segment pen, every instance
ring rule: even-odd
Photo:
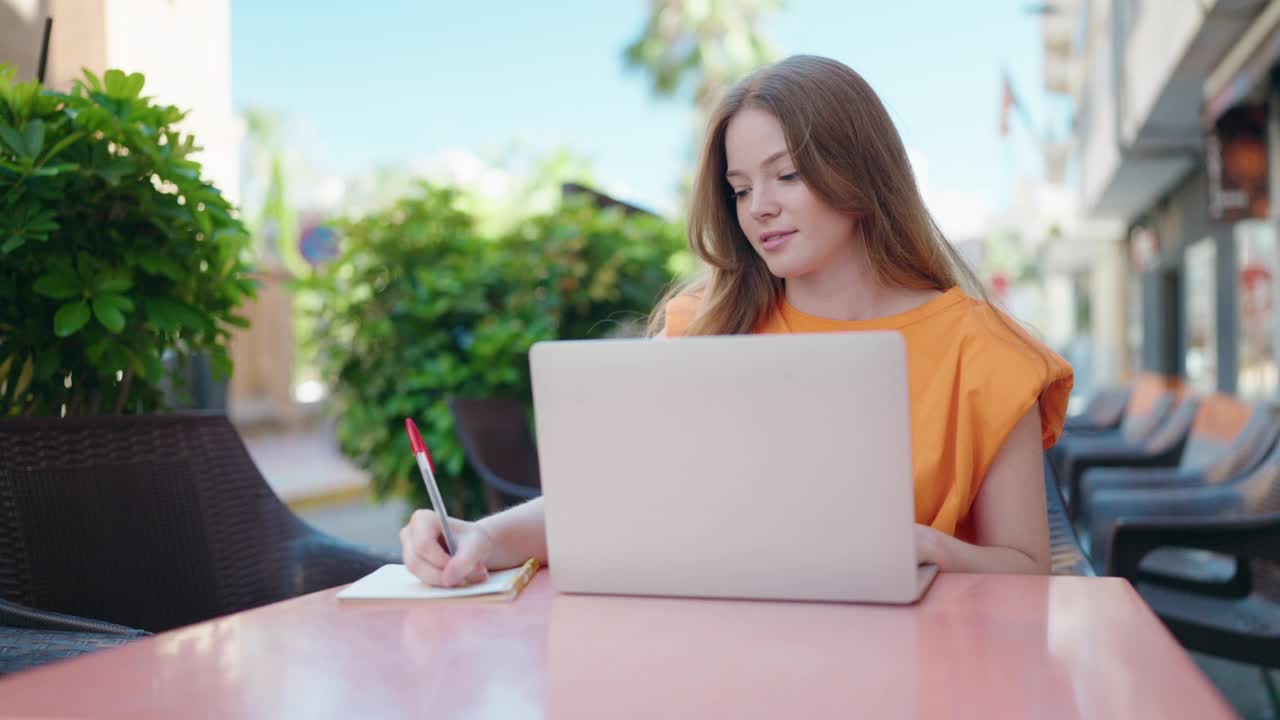
[[[415,458],[429,495],[431,503],[439,518],[447,550],[451,556],[455,553],[456,545],[449,526],[449,521],[442,498],[435,479],[433,464],[428,453],[426,445],[415,424],[411,418],[405,418],[405,424]]]

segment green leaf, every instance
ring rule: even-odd
[[[19,248],[26,243],[26,239],[24,235],[14,233],[6,241],[3,246],[0,246],[0,254],[7,254]]]
[[[107,330],[113,333],[119,333],[125,328],[126,320],[120,301],[126,300],[119,296],[103,295],[93,298],[92,306],[94,315]]]
[[[79,169],[79,165],[75,163],[57,163],[55,164],[37,168],[32,171],[32,176],[43,177],[51,177],[63,173]]]
[[[122,271],[114,270],[100,274],[95,280],[94,287],[94,291],[98,293],[117,293],[124,292],[130,289],[133,285],[132,280],[128,273]]]
[[[124,177],[134,175],[137,171],[137,163],[133,156],[127,157],[117,157],[113,158],[101,166],[93,168],[93,172],[113,186],[118,185]]]
[[[139,265],[149,274],[160,275],[176,280],[180,280],[185,276],[185,272],[181,265],[171,258],[154,254],[140,256],[137,261]]]
[[[210,353],[209,358],[210,365],[214,378],[219,381],[225,381],[230,378],[233,370],[233,364],[228,354],[220,347],[217,351]]]
[[[0,125],[0,141],[2,141],[19,157],[31,157],[32,155],[27,149],[25,137],[13,128],[7,125]]]
[[[126,349],[128,361],[140,378],[149,383],[156,383],[163,379],[164,373],[164,368],[157,351],[150,351],[138,353],[131,349]]]
[[[138,97],[144,85],[144,76],[139,73],[126,74],[118,69],[112,69],[107,71],[104,77],[106,93],[115,99],[132,99]]]
[[[81,293],[82,288],[78,277],[72,274],[60,273],[51,273],[38,278],[33,285],[33,290],[37,293],[46,297],[59,300],[68,299]]]
[[[102,83],[98,77],[88,69],[81,69],[86,79],[82,83],[86,88],[98,92],[103,92],[103,87]]]
[[[159,328],[166,331],[182,328],[212,332],[215,328],[204,313],[182,302],[163,298],[153,298],[144,301],[144,306],[148,319]]]
[[[43,148],[44,144],[46,125],[42,120],[36,119],[32,119],[24,129],[24,138],[26,145],[27,155],[33,158],[37,157]]]
[[[116,96],[124,83],[125,75],[123,71],[116,69],[108,69],[104,75],[104,89],[107,94],[112,96]]]
[[[132,300],[125,296],[114,294],[104,294],[97,296],[97,298],[117,307],[123,312],[131,312],[135,306]]]
[[[85,131],[81,130],[71,134],[54,144],[45,155],[40,164],[47,163],[68,147],[78,141],[86,135]]]
[[[207,213],[193,210],[193,216],[199,230],[208,238],[213,232],[212,223]]]
[[[67,303],[61,306],[55,315],[54,322],[55,334],[62,339],[79,331],[87,322],[90,316],[90,306],[84,299]]]
[[[162,298],[153,298],[144,301],[144,310],[148,320],[162,331],[172,331],[177,329],[181,323],[181,311],[175,308],[176,303]]]
[[[77,263],[76,268],[81,278],[86,279],[92,277],[93,259],[87,252],[82,251],[77,254]]]
[[[135,98],[139,96],[145,84],[145,77],[140,73],[133,73],[128,76],[127,81],[127,85],[125,89],[128,95]]]
[[[91,362],[96,365],[101,364],[104,357],[108,350],[114,345],[115,341],[107,336],[89,346],[86,350],[86,355]]]

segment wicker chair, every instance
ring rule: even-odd
[[[0,676],[62,659],[71,658],[94,651],[121,645],[151,633],[114,624],[29,608],[7,601],[0,600]]]
[[[1051,557],[1051,574],[1058,575],[1096,576],[1096,574],[1085,553],[1068,517],[1064,501],[1051,463],[1045,457],[1044,464],[1044,478],[1050,535]]]
[[[267,485],[226,416],[190,414],[52,419],[0,419],[0,598],[25,606],[158,632],[347,583],[399,558],[352,546],[313,529],[292,513]]]
[[[486,503],[491,513],[539,496],[541,488],[537,451],[528,421],[526,403],[514,398],[483,398],[449,397],[448,402],[460,438],[468,459],[485,484]]]

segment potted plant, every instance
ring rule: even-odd
[[[602,337],[636,329],[673,278],[676,259],[685,243],[680,225],[659,218],[598,207],[587,197],[567,197],[556,211],[522,220],[509,232],[493,238],[480,232],[457,190],[425,186],[390,208],[333,224],[342,240],[339,256],[302,284],[316,294],[313,354],[332,388],[339,441],[345,453],[370,473],[377,496],[404,496],[416,507],[428,501],[403,429],[405,416],[417,420],[432,451],[445,501],[454,515],[473,518],[484,510],[482,483],[467,461],[447,403],[448,396],[530,398],[527,351],[538,340]]]
[[[199,147],[176,126],[185,113],[142,96],[144,76],[111,70],[100,79],[87,70],[69,94],[51,91],[34,82],[14,84],[14,69],[0,65],[0,415],[45,415],[149,412],[166,407],[165,388],[180,382],[186,360],[199,353],[224,378],[231,370],[226,344],[232,327],[248,324],[233,312],[254,291],[245,260],[249,235],[220,191],[201,177],[201,166],[190,157]]]

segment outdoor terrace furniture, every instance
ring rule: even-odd
[[[0,676],[102,649],[119,646],[138,638],[149,636],[147,632],[114,624],[29,608],[9,601],[0,600]]]
[[[1057,454],[1066,444],[1088,437],[1110,437],[1136,443],[1153,433],[1187,391],[1185,382],[1180,378],[1149,372],[1138,373],[1132,384],[1120,389],[1124,395],[1124,407],[1118,423],[1113,427],[1082,426],[1081,421],[1069,422],[1064,426],[1067,433],[1050,454]],[[1100,401],[1095,399],[1091,406]]]
[[[1082,525],[1087,525],[1091,496],[1100,490],[1129,488],[1154,490],[1221,485],[1257,467],[1280,437],[1280,413],[1274,403],[1247,404],[1228,395],[1216,394],[1204,399],[1200,405],[1178,465],[1174,467],[1148,468],[1113,467],[1086,469],[1081,479],[1077,502],[1072,505],[1072,518]]]
[[[1121,525],[1139,522],[1175,522],[1210,519],[1223,520],[1243,520],[1280,511],[1280,444],[1275,444],[1257,467],[1219,485],[1165,489],[1137,488],[1108,488],[1095,491],[1087,499],[1088,530],[1090,538],[1088,550],[1096,568],[1104,568],[1110,565],[1110,555],[1116,541],[1114,536]]]
[[[1125,411],[1132,389],[1130,385],[1103,387],[1093,394],[1085,408],[1078,414],[1067,418],[1064,426],[1066,430],[1080,433],[1085,432],[1096,432],[1117,429],[1125,416]]]
[[[1107,573],[1130,579],[1136,589],[1185,648],[1268,668],[1280,667],[1280,514],[1277,510],[1274,476],[1269,483],[1269,499],[1250,504],[1269,511],[1257,513],[1237,512],[1211,517],[1157,517],[1119,520],[1113,528]],[[1206,580],[1148,580],[1142,570],[1143,560],[1153,552],[1163,547],[1189,548],[1236,558],[1234,574]],[[1273,459],[1267,472],[1273,476],[1277,473],[1277,464]]]
[[[515,398],[482,398],[450,397],[447,401],[466,455],[484,483],[489,511],[494,512],[539,496],[541,489],[538,455],[529,423],[526,404]]]
[[[1086,470],[1097,467],[1171,467],[1178,463],[1198,410],[1199,398],[1189,396],[1180,399],[1174,409],[1151,434],[1136,442],[1121,437],[1103,436],[1075,438],[1064,436],[1056,453],[1049,455],[1058,475],[1069,514],[1074,520],[1081,479]]]
[[[1046,459],[1043,464],[1050,537],[1052,575],[1069,575],[1094,576],[1095,572],[1086,555],[1067,515],[1065,505],[1051,463]]]
[[[155,633],[350,582],[398,558],[360,548],[319,532],[298,518],[268,487],[232,424],[222,415],[185,414],[123,417],[0,418],[0,598],[31,608],[86,617]]]

